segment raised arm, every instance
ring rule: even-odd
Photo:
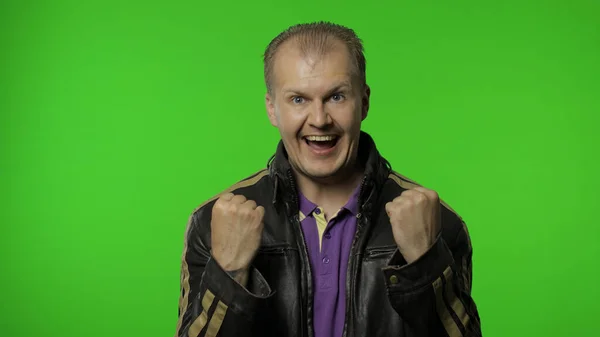
[[[422,187],[417,187],[406,191],[386,205],[386,209],[398,249],[383,271],[385,276],[389,299],[393,307],[407,324],[413,336],[448,336],[452,337],[467,336],[481,336],[480,321],[476,306],[471,296],[472,270],[472,248],[468,232],[462,219],[446,210],[446,232],[454,233],[448,242],[444,239],[441,220],[442,216],[442,205],[436,192]]]
[[[181,297],[179,303],[179,318],[176,331],[176,337],[184,337],[245,336],[252,336],[255,315],[260,304],[273,294],[261,273],[250,265],[258,247],[262,230],[263,210],[243,197],[229,194],[219,198],[212,209],[201,208],[191,216],[186,232],[181,271]],[[210,250],[205,242],[208,236],[212,244]]]
[[[393,307],[408,325],[415,336],[433,336],[468,337],[481,336],[480,320],[476,305],[471,295],[472,273],[472,250],[466,227],[462,228],[453,244],[451,250],[444,239],[440,236],[430,250],[413,263],[406,264],[398,250],[390,261],[388,267],[384,268],[384,273],[388,289],[388,297]]]

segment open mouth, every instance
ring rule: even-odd
[[[308,136],[304,137],[306,144],[310,147],[318,151],[322,151],[327,150],[333,148],[338,143],[339,137],[335,135],[329,135],[325,136]]]

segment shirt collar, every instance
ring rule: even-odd
[[[316,205],[309,200],[300,192],[299,193],[299,202],[300,218],[302,219],[309,216],[317,207],[317,205]]]
[[[361,185],[359,184],[355,189],[351,195],[350,199],[349,200],[344,207],[346,209],[352,213],[352,215],[357,215],[358,213],[358,198],[360,191]]]
[[[299,191],[299,209],[301,213],[300,217],[303,218],[307,217],[313,213],[318,206],[309,200]],[[356,216],[358,212],[358,196],[360,192],[360,185],[355,188],[355,189],[351,195],[350,199],[348,201],[342,208],[348,211],[353,215]]]

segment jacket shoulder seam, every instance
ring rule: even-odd
[[[411,189],[417,187],[425,187],[420,184],[394,171],[389,174],[388,178],[395,182],[399,186],[405,189]],[[460,220],[458,221],[463,221],[461,216],[448,204],[444,200],[440,198],[440,201],[442,205],[456,216]]]
[[[390,179],[396,183],[399,186],[406,189],[409,189],[417,187],[423,187],[419,183],[404,176],[395,171],[391,171],[388,177]]]
[[[194,214],[211,202],[219,198],[222,194],[230,193],[238,189],[252,186],[256,184],[270,173],[268,169],[263,169],[256,172],[250,176],[244,179],[239,181],[217,194],[206,200],[194,209],[192,215]]]

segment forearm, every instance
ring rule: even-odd
[[[226,272],[217,262],[205,242],[209,242],[208,227],[210,213],[206,213],[201,209],[192,215],[186,231],[181,271],[181,294],[179,308],[179,317],[175,336],[179,337],[230,336],[252,336],[256,315],[260,311],[256,309],[272,295],[271,289],[259,271],[253,268],[241,271]]]
[[[243,269],[239,270],[227,271],[227,274],[241,286],[245,288],[247,287],[248,283],[249,272],[248,269]]]
[[[177,336],[197,336],[201,337],[208,336],[236,336],[252,336],[253,325],[258,306],[263,301],[271,295],[271,290],[264,279],[257,270],[230,274],[221,269],[214,259],[210,259],[207,263],[198,287],[197,295],[192,299],[186,309],[181,314],[181,324],[177,332]],[[242,287],[244,283],[248,288]]]
[[[470,277],[470,268],[465,269],[466,262],[461,260],[457,264],[443,239],[439,238],[431,249],[422,257],[410,264],[398,265],[392,263],[384,269],[390,302],[394,308],[407,324],[414,334],[420,336],[480,336],[481,332],[477,310],[474,302],[470,295],[470,286],[466,285],[465,280]],[[463,259],[468,259],[471,255],[466,255]]]

